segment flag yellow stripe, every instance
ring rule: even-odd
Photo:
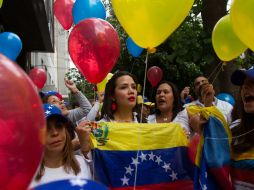
[[[103,141],[103,138],[98,140],[93,135],[91,138],[93,147],[102,150],[122,151],[126,150],[130,151],[143,150],[150,150],[170,148],[182,146],[188,146],[188,140],[184,131],[179,123],[150,124],[126,123],[107,122],[100,124],[103,131],[103,137],[106,132],[107,134],[104,143],[100,143]]]
[[[233,153],[233,157],[232,155],[234,161],[249,160],[254,160],[254,148],[252,148],[249,150],[239,154]]]

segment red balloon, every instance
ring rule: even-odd
[[[1,93],[0,100],[0,190],[12,190],[17,189],[22,190],[26,190],[40,162],[43,151],[43,136],[45,129],[45,123],[44,114],[40,98],[31,81],[22,69],[0,53],[0,89]]]
[[[188,149],[188,153],[190,160],[194,163],[195,163],[195,159],[196,157],[198,145],[200,141],[200,135],[198,134],[196,134],[191,138]]]
[[[153,87],[157,86],[157,84],[161,81],[163,74],[162,70],[158,67],[156,66],[152,66],[154,67],[150,67],[147,73],[147,77],[152,86]]]
[[[30,69],[29,76],[30,78],[37,87],[38,89],[42,89],[43,88],[45,84],[47,79],[47,75],[45,70],[44,69],[35,67],[35,69],[34,67],[31,71]]]
[[[74,0],[56,0],[54,3],[53,9],[55,17],[56,17],[59,22],[65,30],[69,30],[71,27],[73,23],[72,10],[74,4]]]
[[[88,81],[95,84],[101,82],[107,75],[111,70],[116,63],[120,53],[120,43],[118,35],[114,28],[106,21],[101,19],[95,18],[89,18],[91,19],[86,19],[80,22],[75,26],[70,34],[68,41],[68,47],[71,58],[74,63],[79,70]]]

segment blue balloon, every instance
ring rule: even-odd
[[[74,24],[76,24],[85,19],[90,18],[100,18],[105,20],[106,16],[106,11],[104,5],[101,1],[102,0],[76,0],[73,6],[72,11],[73,18],[74,22]]]
[[[13,61],[15,61],[17,57],[21,51],[22,47],[22,43],[21,40],[18,35],[15,34],[10,32],[4,32],[0,34],[0,53],[4,55]]]
[[[216,97],[221,100],[225,101],[229,103],[230,103],[233,107],[235,103],[235,100],[233,96],[227,93],[219,93]]]
[[[129,37],[128,36],[127,43],[126,41],[127,48],[129,52],[133,57],[137,57],[142,53],[143,49],[143,48],[139,46]]]
[[[108,188],[101,184],[97,182],[90,180],[79,178],[72,178],[74,179],[62,180],[56,181],[41,185],[34,188],[34,190],[78,190],[82,189],[87,190],[108,190]]]

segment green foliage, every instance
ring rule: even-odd
[[[190,14],[179,28],[162,44],[157,49],[157,53],[149,55],[148,67],[155,65],[159,66],[164,71],[164,79],[175,82],[180,89],[187,85],[190,85],[196,76],[203,74],[203,68],[214,60],[214,56],[210,53],[211,39],[203,30],[202,21],[200,16],[201,8],[201,1],[196,1]],[[117,20],[110,3],[107,3],[106,6],[110,16],[107,19],[116,29],[119,35],[121,43],[121,55],[116,66],[115,65],[114,70],[126,70],[135,74],[142,85],[143,85],[145,66],[144,62],[146,53],[145,50],[139,58],[134,58],[128,53],[126,45],[126,40],[128,36]],[[150,90],[151,86],[147,82],[147,89]]]
[[[94,99],[94,85],[90,83],[86,80],[85,79],[78,70],[79,69],[74,68],[70,68],[66,74],[65,75],[68,79],[73,81],[76,85],[79,90],[90,100]],[[73,97],[69,93],[69,98],[72,105],[74,105],[76,102]]]
[[[196,0],[188,16],[178,29],[172,34],[169,37],[165,42],[158,47],[156,53],[149,55],[148,68],[155,65],[160,67],[163,71],[164,75],[164,79],[174,82],[180,90],[185,86],[192,86],[193,84],[194,78],[200,75],[205,75],[205,72],[211,72],[207,69],[212,67],[218,59],[214,52],[211,39],[211,35],[206,33],[203,26],[203,22],[201,16],[204,0]],[[139,82],[143,86],[145,70],[145,66],[144,62],[146,54],[145,50],[139,58],[133,58],[128,52],[126,45],[126,41],[128,36],[118,21],[114,13],[110,2],[104,0],[104,4],[105,4],[109,14],[107,21],[110,22],[117,31],[121,42],[121,54],[117,64],[113,69],[112,73],[117,70],[125,70],[130,72],[137,76]],[[250,51],[246,51],[244,59],[236,59],[236,63],[240,66],[247,68],[254,62],[253,53]],[[149,94],[152,90],[151,85],[147,81],[146,90],[146,95],[150,98]]]

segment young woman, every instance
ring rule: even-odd
[[[72,125],[70,121],[65,117],[61,113],[60,109],[53,105],[48,104],[44,104],[45,115],[47,123],[47,127],[45,147],[45,152],[38,171],[30,186],[32,187],[57,180],[66,179],[77,177],[91,179],[91,174],[89,164],[90,161],[84,158],[84,156],[74,155],[73,149],[71,141],[74,136],[72,132]],[[88,147],[83,143],[88,141],[84,138],[89,138],[89,131],[91,129],[86,127],[86,123],[81,122],[77,128],[78,128],[77,132],[80,138],[81,146],[81,152]]]
[[[86,97],[78,90],[74,82],[69,80],[65,79],[65,84],[66,86],[71,92],[74,96],[74,97],[77,101],[78,102],[80,107],[78,108],[73,109],[69,110],[67,108],[63,101],[60,101],[59,97],[58,97],[55,95],[46,95],[43,99],[43,103],[47,103],[55,105],[59,108],[64,116],[68,117],[68,119],[72,122],[75,127],[77,122],[87,115],[90,111],[92,107],[90,103]]]
[[[138,114],[136,113],[137,109],[136,105],[137,99],[137,81],[134,75],[124,71],[121,71],[117,73],[113,75],[113,76],[109,81],[106,86],[103,105],[101,113],[102,120],[101,121],[124,122],[138,122],[139,120]]]
[[[148,117],[148,123],[164,123],[171,122],[176,117],[177,113],[181,111],[182,107],[180,96],[178,92],[177,88],[173,83],[166,81],[162,81],[157,85],[156,92],[155,100],[156,104],[156,112]]]
[[[241,97],[241,101],[238,109],[240,110],[240,120],[241,118],[240,124],[232,129],[233,137],[232,145],[233,153],[232,171],[231,174],[235,189],[253,189],[254,187],[254,126],[254,66],[248,70],[238,70],[234,72],[231,79],[233,84],[241,86],[241,91],[240,95]]]

